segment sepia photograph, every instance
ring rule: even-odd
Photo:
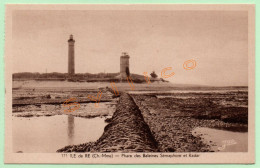
[[[5,53],[6,83],[6,101],[5,120],[6,126],[5,163],[127,163],[254,163],[254,54],[254,5],[139,5],[6,5],[6,49]]]

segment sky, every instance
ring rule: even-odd
[[[172,71],[167,71],[167,73],[175,72],[175,75],[166,79],[173,83],[206,85],[219,86],[229,86],[248,85],[248,16],[246,11],[216,11],[212,10],[196,11],[133,10],[129,11],[125,10],[17,10],[13,11],[12,22],[12,39],[13,73],[20,72],[56,72],[67,73],[68,69],[68,41],[70,34],[73,34],[75,41],[75,73],[97,73],[101,72],[114,73],[120,71],[120,57],[122,52],[127,52],[130,57],[130,73],[142,74],[147,71],[150,74],[154,70],[160,78],[163,68],[172,67]],[[197,64],[195,68],[191,70],[186,70],[182,67],[184,62],[191,59],[195,60]]]

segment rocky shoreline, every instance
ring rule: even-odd
[[[203,107],[208,105],[205,103],[201,103],[202,98],[194,99],[191,100],[187,99],[180,99],[174,102],[171,97],[167,102],[165,99],[160,99],[153,95],[132,95],[134,100],[139,107],[141,111],[145,121],[148,125],[158,144],[159,151],[164,152],[168,152],[172,151],[179,152],[214,152],[211,147],[215,144],[206,144],[202,142],[201,136],[194,136],[192,133],[193,130],[198,127],[205,127],[219,129],[229,130],[242,132],[247,131],[247,124],[241,123],[237,123],[225,122],[219,119],[211,118],[213,119],[198,119],[195,111],[197,108],[202,109],[206,109],[210,111],[214,111],[214,109],[210,109],[210,107]],[[192,108],[189,107],[191,102],[194,104]],[[196,107],[197,103],[200,106]],[[201,110],[202,114],[203,110]],[[210,113],[208,116],[210,117]]]
[[[235,120],[235,122],[226,122],[219,111],[226,108],[232,109],[232,105],[228,104],[216,104],[230,97],[230,94],[225,97],[218,98],[219,94],[214,94],[210,97],[207,95],[199,95],[198,99],[190,98],[186,98],[185,94],[179,98],[158,98],[158,95],[147,95],[143,94],[131,95],[122,92],[112,118],[107,120],[110,123],[105,127],[103,135],[95,142],[91,142],[78,145],[70,145],[58,150],[57,152],[213,152],[212,147],[216,144],[205,144],[200,136],[193,135],[193,130],[198,127],[204,127],[243,132],[247,132],[247,124],[242,120]],[[243,115],[241,115],[241,111],[234,110],[224,114],[223,116],[230,115],[231,120],[233,115],[237,115],[243,118],[244,114],[247,114],[247,111],[242,111]],[[203,110],[214,112],[206,115],[209,118],[199,118],[200,113],[204,114]],[[219,112],[220,116],[215,117]]]
[[[149,126],[145,122],[140,110],[132,98],[132,97],[125,93],[122,93],[120,97],[119,102],[109,124],[105,127],[103,135],[95,142],[93,142],[77,145],[70,145],[58,150],[57,152],[158,152],[158,146],[151,132]]]

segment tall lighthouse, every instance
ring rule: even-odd
[[[74,75],[75,73],[75,61],[74,52],[74,48],[75,40],[73,39],[73,35],[70,35],[70,37],[68,41],[68,74],[70,75]]]

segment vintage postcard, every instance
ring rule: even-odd
[[[106,164],[164,164],[221,163],[251,164],[255,162],[255,66],[255,6],[250,4],[222,5],[145,4],[97,5],[78,4],[48,5],[11,4],[6,6],[5,37],[5,163]]]

